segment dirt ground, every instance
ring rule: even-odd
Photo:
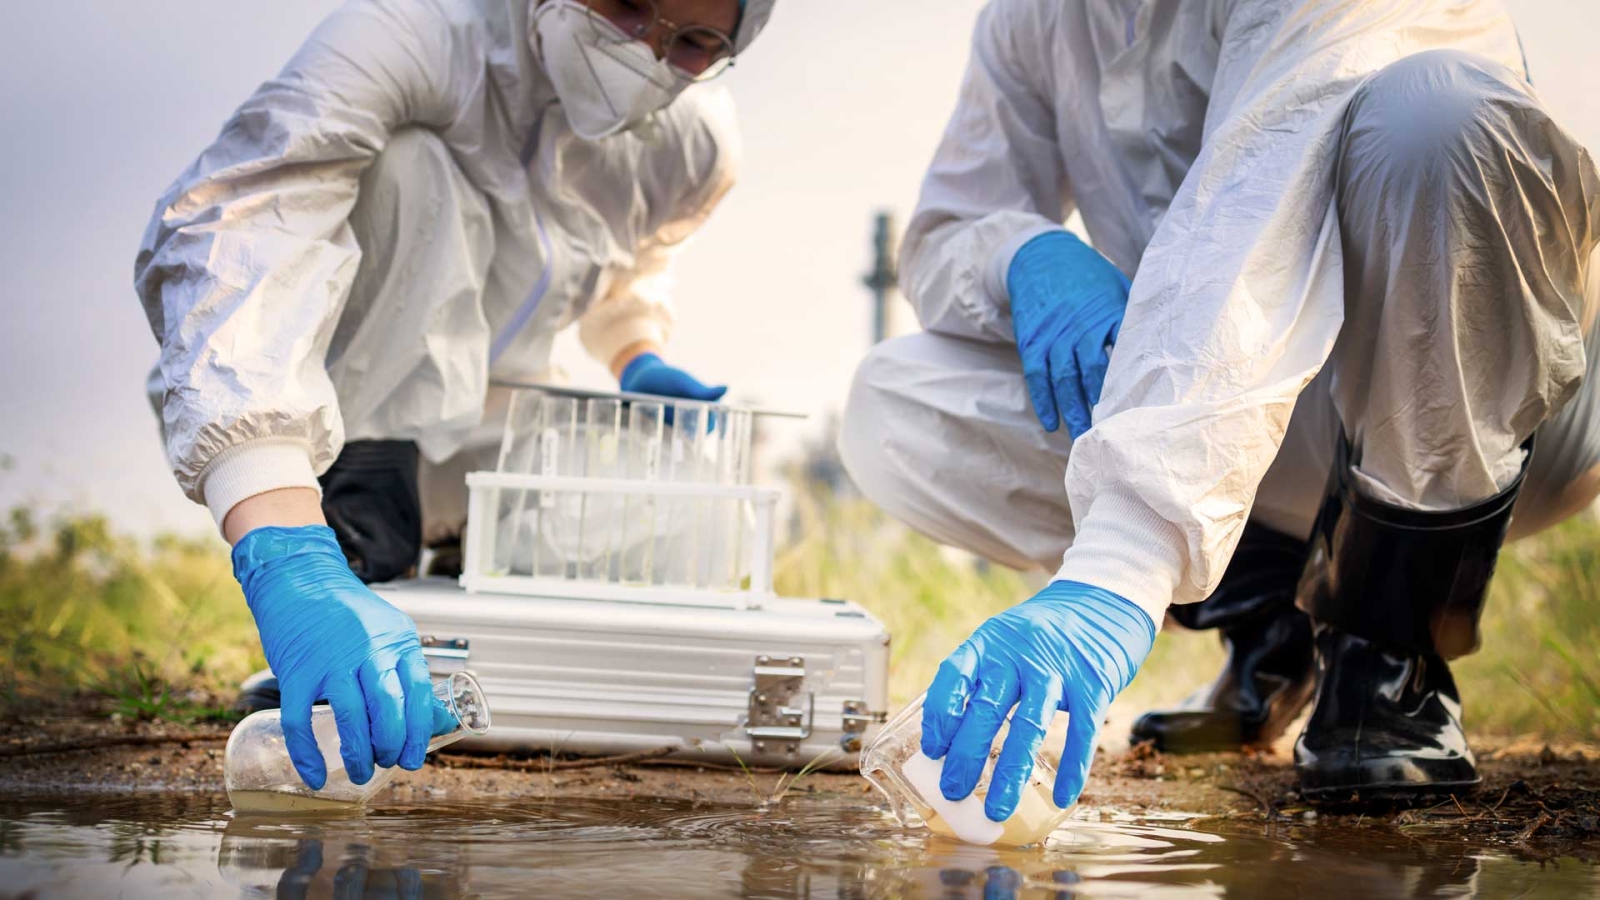
[[[1082,806],[1104,812],[1181,812],[1270,823],[1291,821],[1353,827],[1425,826],[1431,838],[1505,842],[1542,856],[1574,855],[1600,859],[1600,747],[1552,747],[1529,741],[1476,742],[1484,784],[1472,795],[1450,798],[1430,807],[1313,809],[1295,794],[1295,778],[1287,753],[1166,756],[1144,749],[1100,754]],[[469,802],[473,799],[670,797],[731,806],[767,803],[787,785],[786,803],[822,796],[876,802],[865,782],[853,774],[813,773],[799,779],[773,771],[752,772],[660,760],[594,765],[593,761],[485,758],[453,754],[440,757],[419,773],[401,773],[383,796],[396,801],[427,797]],[[159,723],[123,724],[84,716],[0,727],[0,790],[59,790],[221,792],[224,726],[190,728]]]

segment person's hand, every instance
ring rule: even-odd
[[[238,541],[233,550],[234,571],[258,627],[267,661],[281,684],[282,725],[290,757],[305,784],[318,790],[326,783],[326,767],[311,728],[312,703],[325,698],[334,710],[346,772],[353,783],[364,784],[372,777],[375,765],[421,768],[434,727],[434,696],[427,666],[412,619],[371,592],[351,571],[331,528],[316,525],[256,528]]]
[[[971,794],[984,769],[998,730],[1014,706],[1008,733],[993,773],[985,803],[986,816],[1002,822],[1015,811],[1054,713],[1062,709],[1070,713],[1065,745],[1053,791],[1054,803],[1063,810],[1076,801],[1086,782],[1101,720],[1112,698],[1128,685],[1152,647],[1156,629],[1149,615],[1130,601],[1108,591],[1077,582],[1053,582],[1033,598],[987,620],[941,664],[924,700],[921,752],[935,760],[945,757],[940,786],[945,798],[955,802]]]
[[[1053,231],[1029,240],[1014,256],[1006,274],[1014,331],[1029,394],[1036,414],[1046,431],[1055,432],[1063,418],[1074,440],[1091,428],[1093,407],[1099,400],[1109,362],[1109,349],[1115,342],[1124,315],[1131,283],[1112,263],[1069,232]]]
[[[624,368],[619,379],[620,389],[626,393],[640,393],[706,402],[717,402],[727,393],[727,386],[707,386],[683,370],[667,364],[655,353],[646,352],[635,356]]]

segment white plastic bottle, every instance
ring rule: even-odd
[[[1052,800],[1056,769],[1042,753],[1037,754],[1029,780],[1022,790],[1016,810],[1005,822],[994,822],[984,813],[984,803],[1006,730],[1003,726],[993,745],[983,771],[972,794],[957,802],[945,799],[938,785],[945,760],[932,760],[920,751],[923,697],[919,697],[886,724],[872,744],[863,751],[860,764],[861,774],[888,797],[893,813],[905,825],[923,824],[934,832],[972,844],[1015,847],[1041,843],[1069,817],[1073,808],[1059,809]]]
[[[243,813],[327,812],[358,809],[396,774],[393,767],[375,767],[373,776],[363,785],[350,781],[340,754],[340,742],[333,710],[326,705],[313,707],[312,728],[328,773],[323,789],[313,790],[301,780],[290,759],[282,728],[280,710],[268,710],[252,714],[235,727],[226,746],[224,762],[226,790],[235,809]],[[464,672],[458,672],[435,684],[435,724],[430,752],[466,737],[485,733],[490,725],[489,705],[476,679]]]

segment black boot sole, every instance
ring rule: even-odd
[[[1465,796],[1476,792],[1482,784],[1481,779],[1471,781],[1423,785],[1409,784],[1367,785],[1355,788],[1348,787],[1300,788],[1299,793],[1310,803],[1325,808],[1386,806],[1411,806],[1440,801],[1453,796]]]

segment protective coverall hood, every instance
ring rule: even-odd
[[[733,36],[736,53],[743,53],[746,49],[763,30],[770,19],[777,0],[741,0],[741,15],[737,33]]]

